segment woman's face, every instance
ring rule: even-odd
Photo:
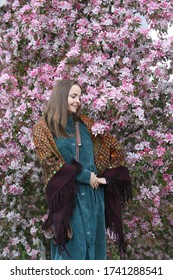
[[[69,92],[68,99],[68,111],[71,113],[76,113],[76,112],[79,107],[81,103],[81,88],[76,84],[72,86]]]

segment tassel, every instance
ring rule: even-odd
[[[128,169],[126,167],[120,166],[121,167],[111,169],[106,171],[104,175],[106,177],[107,185],[105,188],[105,210],[106,228],[110,229],[111,231],[115,233],[118,245],[118,248],[121,259],[124,259],[124,257],[126,253],[126,244],[124,238],[123,230],[122,215],[121,210],[129,200],[132,196],[132,192],[131,179],[128,173]]]
[[[111,192],[109,193],[114,193],[117,197],[118,195],[122,206],[126,206],[125,205],[132,197],[132,190],[131,181],[127,181],[119,180],[112,178],[108,178],[108,177],[106,178],[108,187],[107,186],[107,191]]]
[[[71,165],[65,163],[58,173],[56,173],[54,177],[52,177],[47,186],[46,191],[47,198],[48,202],[49,212],[47,220],[42,224],[42,229],[45,233],[48,232],[50,228],[54,227],[54,241],[57,246],[61,255],[64,249],[68,253],[65,247],[65,243],[69,240],[69,234],[70,222],[72,214],[76,204],[76,194],[78,190],[78,185],[74,177],[82,170],[81,164],[74,159],[73,160]]]
[[[65,244],[69,239],[68,235],[68,231],[70,223],[70,221],[76,202],[75,197],[76,199],[76,194],[78,189],[78,185],[75,180],[76,179],[71,179],[60,191],[56,193],[54,197],[49,206],[50,211],[47,220],[43,223],[42,228],[42,230],[45,231],[49,229],[52,225],[54,225],[55,231],[54,241],[55,243],[58,247],[59,252],[62,254],[63,250],[65,250]],[[65,205],[66,207],[63,206]]]

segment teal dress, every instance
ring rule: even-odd
[[[93,189],[90,185],[90,173],[94,171],[97,175],[97,170],[94,161],[93,148],[91,139],[86,125],[81,120],[79,124],[80,128],[81,142],[79,161],[83,167],[83,171],[76,177],[79,184],[79,189],[77,195],[76,206],[73,212],[70,225],[72,229],[73,235],[71,239],[66,244],[66,248],[69,253],[69,255],[64,251],[60,256],[57,246],[51,241],[51,259],[56,260],[106,260],[106,233],[105,224],[104,201],[104,186],[101,186],[97,189]],[[72,116],[70,116],[67,121],[66,130],[70,137],[66,138],[54,138],[56,144],[66,163],[71,163],[72,159],[75,158],[76,149],[75,134],[75,129]]]

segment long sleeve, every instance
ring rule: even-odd
[[[123,149],[119,142],[118,142],[116,138],[109,133],[106,132],[104,135],[101,135],[93,136],[92,131],[92,126],[94,125],[94,121],[86,116],[82,115],[81,114],[81,118],[86,125],[90,134],[93,143],[94,153],[95,162],[97,169],[101,175],[107,168],[112,168],[120,166],[124,166],[125,161]]]
[[[91,171],[92,172],[96,172],[96,171],[94,167],[94,159],[92,142],[87,128],[85,124],[81,122],[79,122],[80,131],[80,135],[82,144],[79,150],[79,161],[82,166],[83,167],[81,172],[75,177],[79,184],[91,185],[90,184]],[[74,158],[75,158],[76,154],[76,147],[75,130],[73,118],[69,115],[66,126],[66,130],[70,137],[64,138],[59,137],[61,138],[54,137],[55,142],[58,149],[63,157],[64,161],[67,163],[71,163]]]
[[[90,184],[90,182],[91,172],[89,170],[85,169],[83,169],[76,177],[77,181],[80,183],[86,184]]]

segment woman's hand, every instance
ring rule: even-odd
[[[99,184],[107,184],[106,179],[103,177],[99,178],[98,177]]]
[[[90,184],[93,189],[97,189],[100,183],[101,184],[106,184],[106,179],[104,178],[98,178],[95,173],[91,172],[90,183]]]
[[[90,184],[93,189],[97,189],[99,185],[99,182],[97,177],[95,173],[91,172],[90,183]]]

